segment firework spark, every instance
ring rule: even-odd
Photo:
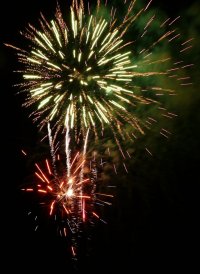
[[[155,53],[155,48],[164,41],[171,43],[180,36],[172,26],[179,18],[165,20],[160,26],[157,38],[144,48],[137,52],[139,42],[146,37],[151,26],[155,19],[155,15],[149,17],[144,25],[142,32],[135,37],[134,41],[127,40],[127,33],[135,27],[137,21],[142,15],[145,19],[151,2],[150,0],[145,7],[138,10],[135,6],[136,1],[123,1],[128,10],[122,18],[117,18],[115,8],[111,9],[109,17],[101,12],[102,3],[98,0],[96,8],[85,8],[83,0],[77,1],[73,0],[68,16],[65,20],[58,5],[54,20],[48,21],[42,14],[40,21],[40,30],[30,25],[24,35],[29,42],[28,50],[17,48],[19,62],[23,63],[25,68],[22,72],[24,80],[21,86],[23,91],[27,91],[26,107],[32,105],[37,106],[32,114],[35,120],[42,127],[51,121],[57,133],[64,128],[65,121],[68,114],[70,128],[75,130],[77,134],[82,132],[84,137],[89,127],[97,137],[102,134],[105,128],[109,128],[113,133],[114,138],[121,151],[120,139],[134,139],[134,132],[137,131],[144,135],[144,130],[152,125],[153,117],[148,117],[147,121],[141,121],[136,112],[138,106],[156,104],[161,108],[158,98],[164,94],[174,95],[175,91],[170,88],[166,88],[165,83],[154,86],[154,79],[165,76],[171,79],[175,77],[185,81],[182,85],[188,85],[187,79],[179,76],[177,71],[185,67],[182,62],[173,63],[170,56],[166,56],[165,51],[162,58],[158,59]],[[189,48],[190,40],[181,44],[180,54]],[[163,116],[170,118],[174,115],[163,109]],[[145,85],[147,77],[151,84]],[[109,9],[106,1],[104,6]],[[125,130],[128,126],[131,130]]]

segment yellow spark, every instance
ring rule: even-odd
[[[26,59],[33,63],[40,64],[41,64],[41,62],[31,58],[28,58]]]
[[[125,110],[125,108],[116,102],[112,100],[109,100],[111,103],[121,109]]]
[[[41,101],[41,102],[38,107],[38,109],[42,108],[43,107],[49,102],[52,97],[53,96],[50,96],[48,97]]]
[[[74,119],[75,117],[74,110],[71,116],[71,123],[70,126],[72,130],[74,127]]]
[[[109,120],[107,118],[104,114],[99,107],[96,106],[97,109],[99,113],[105,122],[105,123],[109,124]]]
[[[128,69],[137,68],[139,66],[136,65],[132,65],[134,66],[124,67],[124,69]]]
[[[120,74],[120,77],[128,77],[132,78],[134,76],[130,74]]]
[[[97,34],[98,36],[102,36],[101,35],[108,23],[104,21],[106,20],[104,19],[102,23],[102,25],[99,29],[98,33]]]
[[[108,84],[106,83],[108,82],[104,81],[100,80],[102,81],[98,80],[97,83],[100,84]]]
[[[91,24],[91,23],[93,19],[93,15],[91,15],[90,18],[88,26],[88,31],[89,31]]]
[[[95,109],[94,111],[96,115],[102,124],[102,119],[101,118],[96,111]]]
[[[75,39],[75,25],[74,12],[72,6],[71,8],[71,23],[74,36]]]
[[[85,126],[87,127],[86,115],[85,106],[83,106],[83,117]]]
[[[81,60],[82,53],[81,51],[78,55],[78,62],[82,61]]]
[[[52,19],[51,23],[52,23],[54,33],[58,42],[60,46],[61,48],[62,46],[62,44],[61,43],[59,34],[54,21]]]
[[[59,83],[55,85],[55,89],[59,89],[63,86],[61,85],[63,84]]]
[[[102,45],[103,45],[100,49],[99,52],[99,53],[103,51],[109,43],[109,40],[106,44],[105,41],[109,38],[110,35],[111,37],[111,33],[109,32],[101,44]],[[104,44],[104,43],[105,43],[105,44]]]
[[[53,84],[50,82],[51,83],[47,83],[41,84],[41,87],[49,86]]]
[[[52,111],[51,111],[49,120],[50,120],[51,122],[54,117],[57,111],[58,104],[57,106],[57,103]]]
[[[38,75],[29,75],[25,74],[24,76],[23,74],[24,79],[41,79],[42,77]]]
[[[46,43],[53,52],[56,53],[56,52],[53,47],[52,43],[50,41],[44,33],[38,32],[38,33],[40,36]]]
[[[107,54],[110,52],[123,42],[123,40],[120,40],[117,42],[110,48],[109,49],[106,53]]]
[[[97,103],[101,109],[107,113],[107,109],[99,102],[97,102]]]
[[[77,28],[78,30],[77,24],[77,20],[75,20],[75,25],[74,23],[75,29],[75,38],[77,35]]]
[[[90,96],[88,94],[87,96],[92,105],[94,102]]]
[[[36,96],[43,93],[47,90],[51,88],[51,86],[49,87],[43,88],[39,88],[36,92],[35,90],[34,93],[33,92],[33,91],[29,91],[32,92],[33,94],[32,95],[32,96]]]
[[[89,39],[90,33],[88,30],[86,40],[86,44],[87,44]]]
[[[62,59],[64,59],[65,56],[64,55],[61,51],[58,51],[59,54]]]
[[[131,63],[130,60],[126,60],[128,61],[124,61],[116,64],[116,68],[125,64],[130,64]]]
[[[93,40],[94,36],[95,37],[98,27],[99,29],[99,24],[97,24],[95,28],[91,39]]]
[[[117,64],[124,60],[128,59],[130,57],[128,56],[123,56],[125,57],[118,59],[120,60],[115,61],[114,64]]]
[[[90,112],[88,110],[88,114],[90,119],[93,126],[95,126],[95,123]]]
[[[47,64],[59,70],[62,70],[60,67],[50,62],[47,62]]]
[[[43,43],[36,37],[35,36],[35,41],[46,50],[47,50],[47,49]]]
[[[56,104],[60,101],[61,101],[64,96],[64,93],[63,95],[59,95],[53,100],[57,103]]]
[[[74,48],[73,53],[73,57],[76,58],[76,52]]]
[[[129,82],[133,80],[130,79],[120,78],[116,78],[117,81],[125,81],[125,82],[129,81]]]
[[[94,51],[91,51],[88,57],[88,61],[94,53]]]
[[[115,96],[128,103],[129,103],[131,102],[127,99],[119,95],[115,94]]]
[[[39,49],[38,52],[32,51],[30,52],[33,54],[45,60],[49,60]]]

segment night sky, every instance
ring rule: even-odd
[[[199,143],[200,137],[200,79],[199,75],[200,55],[199,49],[200,45],[200,4],[194,0],[177,1],[169,0],[160,1],[154,0],[152,7],[157,9],[158,15],[160,10],[168,16],[176,17],[180,14],[182,18],[179,24],[182,33],[187,37],[195,37],[193,48],[186,57],[188,61],[195,64],[195,68],[188,71],[194,84],[173,100],[173,107],[178,116],[171,123],[173,135],[169,140],[163,140],[156,133],[150,134],[138,143],[138,150],[134,159],[128,175],[122,175],[122,179],[114,177],[116,185],[115,196],[112,207],[105,210],[105,215],[108,225],[97,224],[91,244],[92,250],[89,257],[83,256],[84,262],[80,261],[78,273],[87,269],[88,273],[108,272],[113,273],[120,269],[124,269],[122,273],[136,273],[140,273],[144,270],[164,272],[167,268],[171,272],[176,270],[180,272],[187,267],[193,273],[192,268],[196,266],[199,259],[196,251],[199,247],[197,240],[199,236],[197,223],[199,216],[198,207],[199,199],[197,189],[200,182],[199,168],[200,164],[200,147]],[[1,185],[1,196],[2,200],[1,213],[2,241],[6,241],[2,248],[6,269],[3,273],[11,273],[11,266],[18,273],[27,273],[31,270],[37,273],[66,273],[73,273],[74,271],[70,256],[65,245],[52,228],[45,225],[38,232],[34,232],[33,222],[27,216],[27,201],[19,190],[21,183],[28,174],[26,160],[22,158],[20,152],[22,148],[38,153],[37,148],[39,137],[36,127],[28,117],[29,111],[21,107],[23,97],[16,95],[18,88],[14,86],[20,77],[12,71],[18,68],[15,52],[3,45],[3,43],[10,43],[18,46],[23,46],[24,39],[19,35],[19,31],[25,29],[27,23],[37,24],[40,11],[51,18],[55,9],[56,1],[46,1],[33,0],[25,2],[20,0],[15,2],[5,1],[1,4],[0,45],[1,95],[1,134],[4,140],[1,144],[3,165]],[[153,152],[153,157],[144,154],[142,148],[146,143],[151,145]]]

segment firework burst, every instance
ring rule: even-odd
[[[42,127],[49,122],[54,125],[55,135],[64,129],[65,120],[69,115],[69,125],[77,135],[81,132],[84,137],[88,128],[92,129],[96,137],[100,136],[104,130],[108,128],[112,131],[115,140],[121,151],[120,140],[135,139],[134,131],[144,134],[145,128],[149,128],[156,120],[149,116],[145,121],[140,119],[137,113],[137,107],[155,104],[161,109],[163,115],[170,118],[175,116],[162,107],[157,98],[166,93],[173,96],[175,91],[165,86],[166,80],[155,86],[153,79],[165,76],[169,79],[180,78],[177,72],[186,66],[183,61],[173,63],[170,57],[165,54],[160,59],[156,59],[155,48],[164,41],[171,43],[180,36],[173,27],[174,22],[179,18],[173,20],[167,19],[160,25],[158,37],[148,45],[137,53],[138,45],[148,34],[149,30],[155,19],[155,15],[148,17],[146,13],[152,1],[148,2],[145,8],[135,9],[135,1],[123,1],[128,10],[122,18],[117,18],[116,9],[112,7],[109,17],[101,12],[102,3],[98,0],[96,8],[84,7],[84,1],[72,1],[68,16],[64,18],[58,5],[54,20],[48,21],[42,14],[40,20],[40,30],[29,24],[27,31],[23,34],[29,42],[28,50],[16,48],[18,52],[18,60],[26,67],[22,72],[24,80],[21,86],[23,91],[27,91],[26,107],[32,105],[36,107],[32,114],[34,120]],[[127,33],[136,26],[136,22],[143,15],[146,21],[142,33],[137,34],[133,41],[127,40]],[[189,40],[182,44],[180,54],[190,48]],[[166,136],[168,131],[162,130],[161,135]],[[189,84],[186,78],[182,78],[185,85]],[[152,79],[146,84],[146,78]]]
[[[46,159],[46,160],[39,163],[35,163],[34,183],[27,187],[23,187],[22,190],[29,193],[35,193],[39,200],[38,205],[45,211],[45,215],[48,215],[50,219],[56,222],[60,236],[67,237],[71,243],[71,249],[73,257],[76,258],[78,253],[79,245],[78,239],[80,236],[86,229],[90,231],[89,226],[93,224],[95,219],[107,223],[99,215],[100,210],[95,206],[111,205],[109,199],[113,197],[112,195],[100,192],[101,187],[98,187],[98,181],[97,162],[94,154],[91,160],[86,160],[86,151],[88,138],[87,134],[82,152],[75,152],[73,158],[69,143],[68,130],[66,134],[66,141],[65,158],[62,154],[56,153],[52,144],[51,131],[49,123],[48,128],[51,151],[51,160]],[[26,157],[26,154],[23,150],[22,152]]]

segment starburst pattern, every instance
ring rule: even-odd
[[[106,205],[111,205],[110,199],[114,196],[113,195],[102,192],[99,186],[99,182],[96,156],[95,158],[95,153],[89,161],[86,157],[86,152],[89,130],[84,143],[83,150],[81,153],[80,151],[73,153],[70,145],[69,132],[66,131],[65,151],[64,155],[57,153],[53,146],[50,125],[48,124],[49,141],[51,150],[51,158],[40,162],[41,163],[35,162],[35,168],[33,184],[29,184],[21,188],[23,192],[32,193],[39,199],[38,205],[50,219],[55,221],[60,235],[71,240],[71,249],[73,257],[77,257],[78,247],[78,240],[84,227],[89,229],[90,225],[93,224],[95,219],[106,223],[100,216],[99,211],[100,213],[99,207]],[[27,154],[23,150],[22,152],[26,156]],[[36,231],[38,227],[36,224]]]
[[[139,34],[134,41],[127,41],[126,33],[135,25],[142,13],[145,17],[151,1],[141,10],[134,9],[136,1],[124,1],[128,8],[124,17],[119,19],[116,16],[116,9],[112,8],[109,18],[100,12],[102,5],[99,0],[95,9],[91,9],[88,4],[88,9],[84,7],[84,1],[73,1],[67,19],[64,18],[58,5],[54,20],[49,22],[41,15],[39,30],[29,24],[27,31],[23,34],[29,41],[29,50],[18,49],[18,58],[25,66],[23,73],[24,81],[21,85],[22,89],[28,92],[25,106],[36,105],[36,110],[31,114],[41,127],[51,121],[57,133],[64,128],[65,120],[68,112],[70,128],[75,129],[76,133],[83,132],[83,137],[88,128],[93,129],[97,138],[105,128],[109,128],[113,133],[115,140],[120,148],[120,139],[134,139],[134,132],[138,131],[144,135],[144,129],[150,127],[154,120],[151,116],[145,121],[141,121],[135,111],[138,106],[156,104],[161,108],[156,97],[166,93],[173,95],[175,91],[161,84],[158,86],[142,84],[138,78],[145,82],[146,78],[160,77],[164,75],[168,77],[173,77],[173,73],[183,67],[182,62],[172,64],[169,56],[157,60],[154,56],[154,49],[163,41],[171,42],[180,36],[174,29],[162,31],[158,38],[145,48],[141,49],[136,57],[135,52],[136,44],[146,36],[151,25],[155,19],[155,15],[150,17],[144,26],[143,33]],[[174,20],[167,20],[160,25],[160,30],[166,26],[173,28]],[[181,52],[185,51],[190,40],[183,44]],[[172,113],[166,111],[163,115],[173,117]],[[133,132],[123,129],[130,125]],[[161,133],[166,136],[167,131]]]

